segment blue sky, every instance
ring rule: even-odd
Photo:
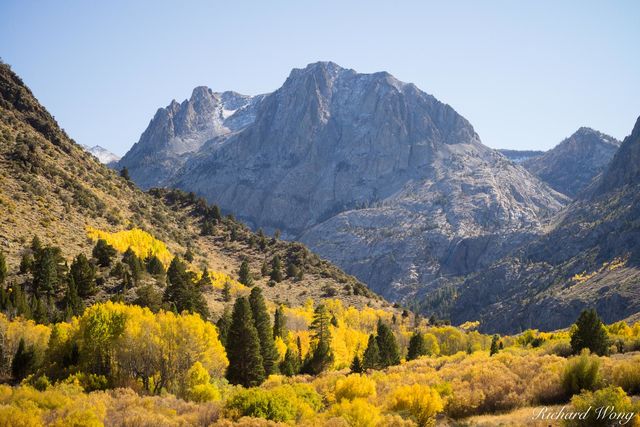
[[[234,90],[248,94],[266,93],[279,87],[291,70],[322,59],[362,72],[388,71],[401,80],[411,82],[454,108],[471,122],[485,144],[495,148],[548,149],[581,126],[589,126],[619,138],[628,134],[640,112],[640,1],[499,1],[383,2],[373,1],[223,1],[111,1],[105,2],[4,0],[0,1],[0,56],[18,73],[71,136],[81,143],[104,146],[121,155],[137,140],[158,107],[189,97],[194,86],[206,85],[217,91]]]

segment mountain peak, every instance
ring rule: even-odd
[[[577,131],[550,150],[540,156],[528,159],[522,165],[556,190],[571,197],[575,197],[589,185],[595,176],[602,172],[613,157],[620,143],[615,138],[588,127],[580,127]]]

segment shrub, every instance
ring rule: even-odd
[[[320,397],[310,386],[301,384],[296,386],[282,385],[269,390],[256,388],[240,389],[226,401],[225,409],[227,416],[236,420],[244,416],[263,418],[268,420],[286,422],[298,420],[312,416],[320,407]]]
[[[335,417],[339,417],[345,420],[348,426],[357,427],[376,427],[381,421],[380,409],[377,407],[368,403],[363,399],[359,398],[351,401],[349,400],[343,400],[332,406],[329,414]]]
[[[612,375],[614,384],[620,387],[628,393],[632,395],[640,394],[640,361],[636,359],[635,361],[624,361],[614,366]]]
[[[594,390],[599,387],[601,381],[599,369],[600,369],[600,361],[598,357],[590,355],[589,351],[585,349],[580,356],[574,357],[568,360],[567,364],[563,373],[562,383],[565,394],[568,397],[579,393],[584,390]]]
[[[568,426],[593,427],[602,426],[604,427],[617,424],[622,424],[625,420],[633,418],[635,409],[630,399],[620,387],[611,386],[594,392],[586,391],[579,395],[574,396],[571,400],[571,404],[575,412],[586,413],[588,410],[588,416],[584,419],[567,420],[566,425]]]
[[[364,375],[354,374],[347,377],[339,379],[336,383],[335,396],[337,401],[344,399],[349,400],[353,400],[357,398],[367,398],[370,396],[375,396],[376,392],[376,382]]]
[[[187,389],[185,395],[186,399],[196,402],[204,402],[216,400],[220,400],[221,396],[219,391],[216,386],[210,383],[210,376],[208,372],[198,360],[187,372]]]
[[[407,414],[420,426],[431,426],[435,425],[435,418],[437,414],[443,411],[443,402],[438,392],[430,387],[423,385],[415,384],[413,385],[400,386],[393,391],[388,399],[390,409],[396,411]]]

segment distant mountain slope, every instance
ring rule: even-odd
[[[538,157],[544,154],[544,151],[530,150],[523,150],[501,149],[496,150],[502,154],[510,160],[516,163],[521,163],[532,158]]]
[[[470,278],[456,292],[455,303],[447,309],[453,321],[481,320],[484,330],[511,332],[529,328],[555,329],[568,326],[584,307],[594,306],[607,323],[621,320],[640,311],[640,117],[630,136],[625,139],[611,162],[600,178],[591,184],[576,201],[560,213],[547,233],[527,244],[515,253]],[[437,309],[438,303],[431,308]]]
[[[59,246],[67,262],[81,252],[90,256],[94,242],[89,238],[88,228],[111,232],[135,229],[144,230],[163,242],[171,255],[183,255],[189,248],[195,258],[189,267],[199,271],[204,266],[237,279],[241,261],[247,259],[255,281],[272,301],[300,305],[310,298],[317,300],[329,296],[357,306],[390,306],[387,302],[374,295],[361,283],[311,252],[299,243],[286,242],[251,232],[247,227],[230,217],[206,224],[213,208],[190,193],[159,190],[146,194],[102,164],[70,139],[9,66],[0,61],[0,205],[0,248],[7,258],[11,274],[8,283],[25,281],[25,276],[17,273],[21,257],[34,236],[39,236],[43,244]],[[267,286],[269,278],[260,273],[263,262],[270,262],[277,254],[282,260],[284,280]],[[135,289],[124,289],[110,277],[104,277],[105,285],[96,298],[111,298],[115,292],[123,292],[126,301],[135,299]],[[220,290],[206,294],[212,313],[220,313],[226,304]],[[292,262],[299,269],[297,278],[286,276],[286,266]]]
[[[174,177],[167,184],[205,196],[227,210],[232,210],[255,228],[280,229],[290,238],[299,238],[319,253],[365,281],[379,293],[397,298],[424,291],[428,285],[449,281],[489,263],[506,252],[517,242],[536,232],[543,218],[561,208],[567,200],[523,169],[482,144],[470,123],[448,106],[410,84],[400,82],[388,73],[360,74],[329,62],[320,62],[292,71],[283,86],[256,104],[255,120],[243,129],[217,136],[202,145],[177,172],[164,172]],[[138,165],[139,174],[146,173],[144,165]]]
[[[614,138],[589,128],[583,127],[555,147],[540,156],[527,159],[522,163],[525,168],[556,190],[573,198],[591,183],[594,177],[603,171],[613,157],[619,146],[620,142]]]
[[[96,157],[102,163],[108,165],[117,163],[120,159],[120,156],[117,155],[102,147],[98,145],[91,147],[81,144],[82,148]]]
[[[127,167],[132,178],[143,189],[161,186],[167,183],[171,176],[186,160],[190,154],[196,151],[207,141],[215,137],[240,130],[252,122],[255,116],[255,106],[263,96],[250,97],[229,91],[221,93],[214,92],[207,87],[198,87],[193,90],[191,98],[180,103],[173,101],[166,107],[158,110],[140,139],[118,163],[118,168]]]

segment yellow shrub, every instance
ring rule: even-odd
[[[345,420],[348,426],[353,427],[375,427],[380,423],[381,419],[380,408],[370,404],[363,399],[359,398],[360,399],[348,400],[343,400],[331,407],[329,414],[336,417],[340,417]]]
[[[443,411],[443,402],[438,392],[427,386],[416,384],[397,387],[388,399],[390,409],[396,411],[410,415],[416,421],[419,426],[430,426],[435,425],[435,418],[437,414]]]
[[[364,375],[354,374],[338,380],[335,386],[335,397],[337,401],[344,399],[349,400],[353,400],[357,398],[367,398],[376,394],[376,382]]]
[[[203,402],[217,400],[221,398],[220,393],[216,386],[210,383],[210,377],[209,373],[199,361],[194,363],[192,367],[187,371],[186,398],[189,400],[197,402]]]
[[[39,427],[44,425],[41,419],[41,410],[30,405],[24,405],[19,408],[14,406],[0,405],[0,427]]]

